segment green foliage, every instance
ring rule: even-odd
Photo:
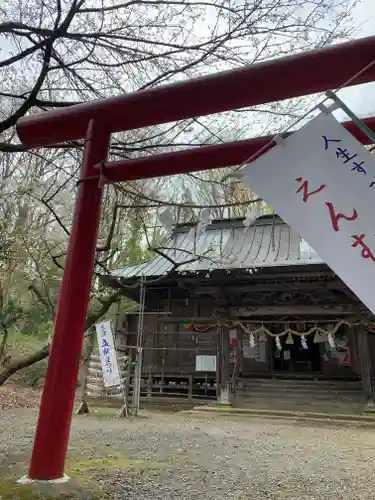
[[[18,330],[12,330],[9,335],[8,341],[12,356],[22,356],[27,355],[41,348],[46,344],[46,340],[43,338],[39,338],[34,336],[26,335],[25,333]]]
[[[7,331],[16,324],[16,323],[20,318],[23,312],[22,308],[17,301],[13,298],[9,298],[6,304],[0,308],[0,331],[4,332]]]
[[[42,339],[47,339],[50,334],[53,327],[53,322],[50,311],[48,310],[42,305],[35,303],[31,303],[28,308],[25,312],[24,317],[24,322],[22,330],[23,334],[28,336],[35,337]]]

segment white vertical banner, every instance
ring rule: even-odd
[[[107,389],[107,387],[117,386],[121,384],[121,380],[118,365],[117,358],[111,324],[110,320],[95,325],[102,369],[104,385]]]
[[[333,116],[321,114],[252,163],[241,170],[243,182],[249,186],[270,205],[274,207],[280,216],[313,247],[318,254],[347,285],[370,310],[375,314],[375,227],[374,223],[375,205],[375,157],[366,150]]]

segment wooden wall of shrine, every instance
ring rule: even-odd
[[[281,335],[282,349],[278,351],[275,339],[276,334],[286,328],[286,323],[281,321],[285,316],[275,314],[276,311],[264,310],[268,315],[261,315],[262,307],[258,311],[248,310],[241,304],[231,308],[226,308],[213,299],[189,298],[171,298],[167,301],[162,299],[149,302],[144,318],[143,335],[143,372],[170,375],[190,375],[210,370],[212,378],[219,373],[223,359],[223,338],[228,337],[228,352],[224,354],[228,364],[230,374],[235,364],[238,375],[269,375],[273,373],[299,373],[315,372],[328,377],[342,377],[360,375],[360,366],[355,328],[345,323],[347,316],[341,315],[344,322],[335,335],[336,346],[331,349],[326,334],[317,335],[315,331],[306,336],[309,343],[309,348],[319,352],[319,367],[308,366],[308,362],[286,367],[290,350],[287,341],[288,335]],[[329,331],[337,325],[337,318],[323,320],[325,309],[316,315],[302,318],[307,306],[298,306],[293,309],[300,312],[298,325],[290,322],[289,326],[299,330],[293,337],[294,349],[300,344],[299,335],[309,331],[314,325]],[[117,340],[120,349],[137,345],[137,314],[125,315],[118,329]],[[210,363],[215,355],[217,362],[217,374],[213,373],[211,368],[204,369],[204,363]],[[375,343],[371,337],[371,358],[375,369]],[[257,332],[263,321],[270,333]],[[254,346],[250,345],[250,332],[254,331]],[[317,307],[313,311],[318,312]]]
[[[143,333],[143,345],[144,349],[143,358],[143,371],[148,372],[162,372],[172,374],[193,374],[196,370],[196,356],[217,356],[219,348],[218,335],[218,328],[213,317],[214,307],[214,302],[197,305],[198,301],[186,300],[177,300],[169,307],[165,304],[161,304],[144,316]],[[137,332],[138,314],[131,314],[123,317],[122,324],[118,329],[117,338],[118,345],[121,349],[127,346],[136,346],[137,340]],[[207,321],[200,321],[201,317],[206,318]]]
[[[192,398],[216,398],[225,405],[225,395],[238,377],[265,377],[292,376],[296,378],[360,378],[368,401],[373,401],[373,375],[375,371],[375,334],[368,334],[367,327],[374,319],[347,287],[329,270],[307,271],[305,275],[288,270],[253,274],[251,278],[237,269],[232,276],[224,272],[216,276],[208,275],[173,278],[156,281],[158,285],[147,287],[143,332],[143,361],[142,365],[143,395],[183,395]],[[128,314],[119,319],[117,333],[117,344],[119,349],[135,358],[138,314]],[[335,346],[330,345],[328,334],[341,321],[340,327],[335,333]],[[288,326],[296,331],[291,335],[293,348],[288,334],[280,335]],[[323,329],[317,341],[316,332],[308,333],[314,325]],[[305,335],[308,349],[303,349],[301,335]],[[263,324],[270,332],[261,334],[259,329]],[[133,282],[129,282],[129,290],[136,290]],[[256,332],[254,342],[251,341],[250,332]],[[130,297],[137,301],[138,294],[133,292]],[[281,349],[277,349],[277,343],[281,343]]]
[[[176,398],[187,397],[191,399],[217,399],[218,377],[220,350],[220,337],[216,323],[213,318],[214,304],[211,300],[209,304],[202,304],[198,306],[198,302],[189,300],[163,301],[159,300],[154,302],[144,315],[143,332],[143,350],[141,392],[141,397],[172,397]],[[123,353],[130,356],[135,360],[138,318],[137,314],[129,314],[122,317],[118,323],[116,338],[117,348]],[[209,321],[197,324],[196,314],[204,315]]]

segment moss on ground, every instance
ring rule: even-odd
[[[75,500],[81,499],[92,500],[98,500],[103,498],[103,493],[94,486],[91,488],[84,487],[74,481],[59,485],[45,484],[29,484],[27,485],[19,484],[13,479],[2,479],[0,482],[0,496],[1,500],[52,500],[56,499]]]
[[[140,469],[144,468],[145,462],[144,460],[133,460],[123,456],[117,455],[108,455],[99,458],[93,457],[75,457],[67,460],[66,471],[69,476],[87,478],[99,474],[100,475],[120,469],[120,470],[133,469]]]
[[[12,474],[5,478],[0,480],[0,500],[52,500],[57,498],[75,500],[81,499],[92,500],[97,500],[105,498],[112,498],[110,491],[111,487],[111,479],[116,471],[126,472],[125,476],[130,482],[133,477],[141,475],[152,475],[160,472],[162,464],[147,460],[131,459],[116,451],[108,450],[101,456],[73,455],[66,460],[66,474],[71,478],[68,483],[58,484],[48,484],[40,483],[23,485],[16,482],[21,475],[20,470],[12,470]]]
[[[2,479],[0,482],[0,496],[2,500],[4,499],[8,500],[12,499],[13,500],[17,499],[22,500],[38,500],[41,498],[39,492],[31,485],[21,485],[16,483],[10,479]]]

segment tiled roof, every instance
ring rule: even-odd
[[[242,219],[215,221],[202,233],[196,236],[196,228],[192,226],[186,226],[176,229],[172,235],[168,244],[163,251],[163,255],[158,255],[150,261],[140,264],[130,265],[112,272],[112,276],[127,279],[141,277],[157,277],[167,275],[174,267],[179,274],[187,274],[213,270],[248,269],[282,266],[293,266],[313,264],[322,264],[323,262],[314,250],[279,217],[271,216],[262,216],[251,226],[246,229]],[[176,268],[173,263],[181,264]]]

